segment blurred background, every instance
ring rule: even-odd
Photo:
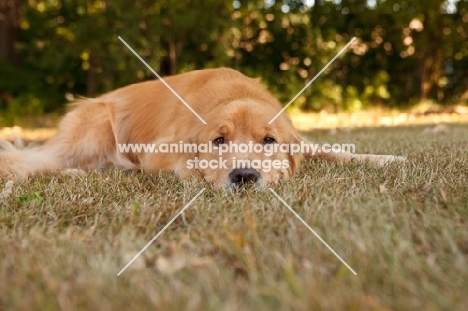
[[[354,36],[358,38],[353,46],[331,66],[291,106],[292,111],[307,111],[327,113],[356,112],[375,109],[406,110],[418,107],[432,107],[427,109],[459,109],[468,102],[468,0],[250,0],[138,0],[134,1],[114,0],[0,0],[0,125],[13,126],[32,116],[39,120],[45,115],[54,123],[53,115],[63,113],[66,104],[78,96],[95,96],[124,85],[155,78],[145,67],[116,37],[121,36],[157,71],[163,76],[199,69],[225,66],[237,69],[250,76],[260,77],[278,99],[285,104]],[[41,120],[39,126],[49,122]]]

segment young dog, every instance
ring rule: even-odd
[[[159,80],[148,81],[121,88],[94,99],[79,100],[60,122],[57,135],[46,142],[42,146],[18,149],[6,141],[0,141],[0,178],[23,179],[35,173],[74,168],[81,169],[92,169],[115,166],[125,169],[139,169],[148,173],[171,171],[181,177],[196,175],[201,176],[208,182],[220,187],[234,187],[250,181],[260,187],[277,181],[280,177],[291,178],[304,157],[319,157],[334,161],[367,161],[383,165],[389,162],[405,160],[401,157],[385,155],[366,155],[341,152],[320,153],[277,151],[272,153],[245,151],[234,148],[223,148],[234,144],[243,145],[270,147],[276,145],[300,144],[303,140],[293,126],[285,112],[269,123],[282,108],[280,104],[257,79],[252,79],[232,69],[221,68],[195,71],[165,78],[168,85],[187,102],[196,114],[190,110]],[[196,148],[174,152],[144,152],[133,150],[122,151],[121,146],[128,145],[151,145],[157,149],[171,145],[205,145],[213,147],[202,152]],[[268,160],[269,170],[258,166]],[[235,166],[238,160],[244,161],[242,167]],[[207,123],[201,121],[197,114]]]

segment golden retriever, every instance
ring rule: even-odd
[[[115,166],[125,169],[139,169],[148,173],[171,171],[181,177],[201,176],[208,182],[220,187],[236,187],[250,181],[260,187],[276,182],[280,178],[291,178],[305,155],[346,162],[353,161],[368,161],[381,164],[404,159],[396,156],[362,155],[343,152],[336,152],[312,154],[308,152],[278,152],[271,153],[229,149],[221,155],[219,149],[230,144],[271,147],[276,144],[300,144],[303,140],[293,126],[288,116],[284,112],[269,125],[269,121],[282,109],[280,104],[257,79],[252,79],[230,68],[200,70],[169,77],[164,79],[207,124],[205,124],[191,111],[159,80],[148,81],[127,86],[93,99],[83,99],[76,102],[60,123],[57,135],[38,147],[18,148],[5,141],[0,141],[0,178],[22,179],[39,172],[49,172],[61,169],[98,169]],[[178,145],[200,145],[211,146],[211,150],[186,150],[181,147],[179,151],[161,152],[132,150],[122,151],[121,146],[145,144],[157,148]],[[238,160],[244,161],[240,168],[236,164]],[[267,167],[258,167],[268,162]]]

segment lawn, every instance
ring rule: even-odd
[[[385,128],[356,128],[339,131],[320,130],[303,134],[316,142],[354,142],[359,153],[408,155],[408,162],[382,168],[356,163],[345,165],[318,160],[305,162],[293,180],[281,182],[273,188],[358,274],[352,274],[269,190],[257,191],[249,189],[235,193],[214,189],[201,180],[180,180],[169,174],[154,176],[112,170],[104,173],[62,174],[35,177],[2,190],[8,181],[0,180],[0,310],[468,310],[468,124],[451,124],[436,128],[424,126]],[[204,193],[118,277],[118,272],[204,187]]]

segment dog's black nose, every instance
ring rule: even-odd
[[[229,175],[230,179],[233,184],[244,184],[252,182],[255,183],[259,180],[260,176],[260,174],[254,169],[234,169]]]

